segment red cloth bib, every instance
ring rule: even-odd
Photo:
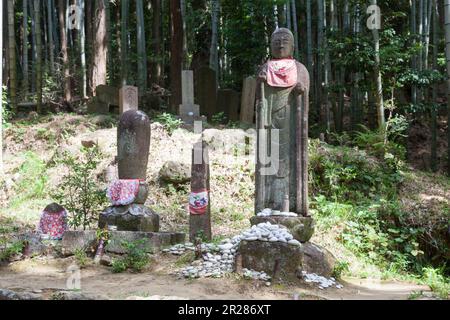
[[[129,180],[117,180],[112,183],[108,188],[107,192],[107,196],[111,202],[113,206],[119,206],[128,205],[133,203],[138,193],[139,189],[140,179],[131,179]]]
[[[54,213],[43,211],[40,218],[39,227],[39,231],[43,234],[47,235],[51,238],[49,239],[58,240],[62,239],[64,232],[68,230],[67,221],[67,214],[65,209],[60,212]]]
[[[202,215],[206,213],[209,201],[209,194],[208,190],[204,189],[196,192],[191,192],[189,199],[189,204],[190,214],[193,215]]]
[[[269,60],[267,64],[267,82],[269,86],[276,87],[291,87],[297,84],[297,70],[296,63],[294,59],[275,59],[273,60]]]

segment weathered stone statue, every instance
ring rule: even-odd
[[[120,118],[118,127],[117,144],[118,156],[117,154],[119,180],[112,183],[108,189],[108,197],[113,205],[100,214],[99,227],[103,228],[109,225],[115,225],[119,231],[134,231],[159,232],[159,216],[150,209],[144,205],[148,195],[148,185],[146,182],[146,176],[149,153],[151,131],[149,118],[143,111],[131,110],[122,114]]]
[[[292,32],[285,28],[279,28],[273,34],[271,40],[271,50],[272,58],[260,68],[258,76],[256,104],[257,108],[257,118],[258,140],[256,172],[256,194],[255,209],[257,214],[266,209],[271,209],[274,215],[293,213],[303,216],[308,216],[308,172],[307,168],[308,160],[307,156],[308,138],[308,98],[310,83],[309,74],[305,66],[293,58],[294,46],[294,40]]]

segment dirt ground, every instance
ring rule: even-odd
[[[274,284],[267,287],[263,282],[242,279],[236,273],[225,278],[215,279],[179,279],[176,275],[170,274],[173,264],[173,258],[159,257],[150,270],[142,273],[129,273],[113,274],[109,267],[91,265],[81,269],[81,293],[97,299],[129,300],[150,299],[174,299],[197,300],[213,299],[218,300],[238,300],[242,299],[257,300],[288,300],[292,299],[309,300],[403,300],[410,298],[411,293],[423,291],[422,298],[430,294],[429,287],[400,282],[388,282],[346,278],[339,282],[344,285],[343,289],[334,288],[321,290],[315,285],[305,284],[288,285]],[[58,259],[35,258],[27,260],[15,262],[0,268],[0,288],[16,291],[28,291],[36,293],[42,293],[60,290],[68,290],[66,284],[69,274],[66,270],[74,262],[74,258]]]

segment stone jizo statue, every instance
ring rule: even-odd
[[[292,32],[285,28],[279,28],[271,35],[271,58],[260,69],[258,73],[257,97],[256,101],[258,138],[256,173],[256,194],[255,209],[257,214],[267,207],[277,212],[291,212],[308,217],[308,155],[307,151],[308,143],[308,99],[310,83],[309,74],[305,66],[293,58],[294,48],[294,38]]]

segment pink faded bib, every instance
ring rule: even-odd
[[[294,59],[275,59],[268,61],[267,80],[268,85],[275,87],[291,87],[297,84],[297,72],[296,63]]]
[[[115,206],[121,206],[128,205],[133,203],[138,193],[139,189],[140,179],[130,179],[128,180],[118,180],[113,182],[109,187],[107,191],[107,196],[111,202]]]

